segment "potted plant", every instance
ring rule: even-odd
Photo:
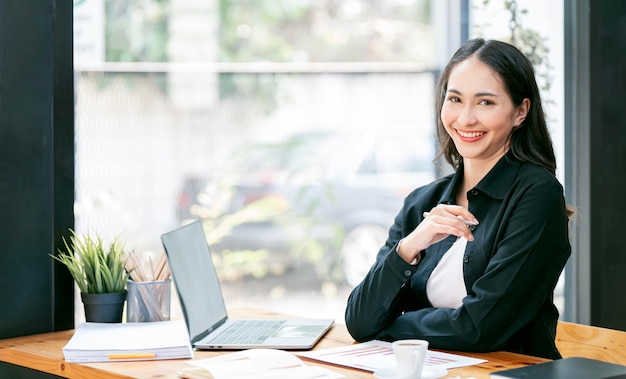
[[[123,247],[118,238],[109,244],[105,244],[100,236],[93,237],[89,234],[85,234],[80,237],[70,228],[71,236],[69,242],[63,237],[65,251],[59,250],[57,256],[50,254],[53,258],[66,266],[79,288],[84,306],[86,321],[91,322],[121,322],[124,303],[126,299],[126,286],[128,278],[128,273],[125,269],[125,255]]]

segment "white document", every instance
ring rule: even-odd
[[[368,342],[333,348],[309,351],[305,352],[297,353],[298,356],[335,364],[374,372],[375,371],[395,366],[396,362],[391,343],[383,341],[374,340]],[[455,368],[474,365],[486,362],[486,360],[478,359],[459,355],[428,350],[425,362],[425,367],[439,367],[445,369]]]
[[[295,378],[302,379],[331,379],[340,378],[344,376],[326,368],[315,366],[307,366],[297,357],[293,354],[282,350],[272,349],[251,349],[242,351],[189,362],[189,364],[197,367],[197,369],[184,369],[180,376],[184,378],[238,379],[291,379]]]
[[[73,336],[63,349],[63,353],[66,361],[71,362],[133,361],[140,360],[187,358],[193,358],[193,353],[185,323],[181,320],[170,321],[131,323],[97,323],[89,322],[81,323],[76,329]]]

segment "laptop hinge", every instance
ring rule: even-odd
[[[203,332],[195,338],[192,340],[192,344],[203,339],[209,334],[218,328],[222,325],[227,321],[227,316],[222,319]]]

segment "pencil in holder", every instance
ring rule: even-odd
[[[171,287],[171,279],[156,281],[135,282],[129,278],[127,285],[128,296],[127,301],[127,322],[142,322],[165,321],[170,319]]]

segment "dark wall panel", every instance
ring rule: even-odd
[[[589,1],[590,59],[590,151],[591,241],[591,318],[592,324],[626,330],[626,301],[623,294],[626,284],[626,245],[624,241],[624,219],[626,212],[626,120],[624,97],[626,89],[626,1],[615,0]]]
[[[75,173],[74,136],[75,104],[73,58],[73,5],[75,1],[55,0],[54,21],[53,55],[54,64],[53,85],[54,89],[53,124],[54,149],[52,158],[54,162],[52,169],[54,174],[53,193],[53,226],[54,246],[63,246],[62,236],[68,236],[68,228],[74,228]],[[53,330],[60,330],[70,329],[74,327],[73,319],[74,315],[74,283],[67,270],[63,265],[55,264],[53,274],[54,279],[53,300]]]
[[[74,195],[73,162],[73,83],[71,50],[72,16],[71,1],[33,0],[0,1],[0,136],[0,207],[2,214],[0,221],[0,261],[0,338],[31,334],[72,327],[73,321],[73,287],[68,272],[56,269],[48,254],[54,251],[55,240],[73,224],[73,199]],[[55,40],[62,37],[66,42]]]

